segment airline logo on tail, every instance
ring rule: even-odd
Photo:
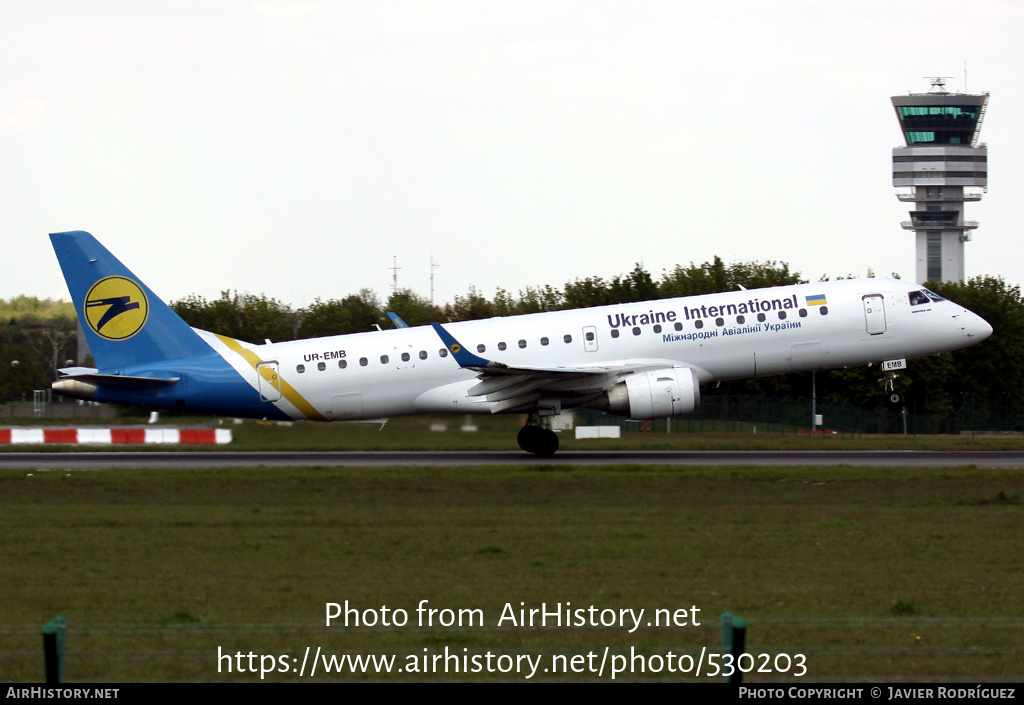
[[[126,340],[136,334],[145,325],[149,311],[148,300],[138,283],[123,276],[112,276],[103,279],[94,284],[87,294],[85,301],[85,319],[90,329],[103,338],[114,341]]]

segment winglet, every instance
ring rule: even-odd
[[[495,366],[495,363],[471,353],[462,345],[445,329],[438,323],[430,323],[438,334],[445,346],[453,356],[457,363],[464,368],[484,368],[490,366]]]
[[[409,324],[402,319],[398,314],[394,312],[388,311],[387,314],[396,328],[410,328]]]

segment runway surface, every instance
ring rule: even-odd
[[[519,451],[390,452],[228,452],[120,452],[0,453],[0,468],[99,470],[117,468],[303,467],[378,467],[401,466],[443,467],[500,465],[504,466],[561,465],[586,466],[632,464],[682,466],[702,465],[805,466],[952,467],[973,465],[979,467],[1024,468],[1024,451],[968,451],[946,452],[896,451],[577,451],[560,453],[550,459],[539,458]]]

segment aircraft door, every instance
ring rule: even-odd
[[[598,351],[598,346],[597,335],[595,326],[587,326],[582,329],[585,351],[590,352]]]
[[[873,294],[863,296],[863,301],[867,333],[871,335],[878,335],[886,332],[886,319],[884,307],[884,297],[880,294]]]
[[[278,361],[265,361],[258,364],[256,368],[259,382],[259,389],[262,401],[271,402],[279,400],[282,396],[281,389],[281,382],[278,365]]]

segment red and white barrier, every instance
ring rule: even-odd
[[[51,428],[0,428],[0,444],[77,444],[100,445],[134,444],[226,444],[232,441],[231,429],[124,428],[81,428],[73,429]]]

